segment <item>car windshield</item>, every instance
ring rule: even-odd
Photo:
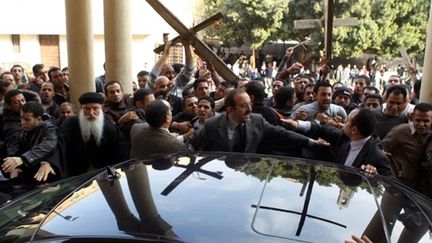
[[[396,242],[401,238],[412,236],[406,234],[406,230],[419,229],[419,242],[427,242],[429,237],[426,233],[431,224],[431,201],[394,181],[383,177],[365,175],[353,168],[342,167],[332,164],[293,158],[251,155],[223,154],[211,154],[179,154],[160,156],[134,162],[121,164],[109,173],[103,172],[93,180],[60,201],[41,222],[40,228],[34,236],[35,240],[51,240],[56,238],[73,237],[84,239],[98,235],[104,238],[133,237],[140,239],[163,239],[171,241],[201,242],[211,240],[218,242],[286,241],[287,239],[302,242],[341,242],[350,238],[352,234],[359,235],[370,228],[379,229],[371,233],[383,236],[383,242],[390,240]],[[387,213],[389,207],[385,202],[388,197],[403,204],[397,212]],[[383,218],[395,218],[395,222],[390,229]]]

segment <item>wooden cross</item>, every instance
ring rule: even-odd
[[[231,69],[230,70],[227,66],[209,47],[196,37],[196,32],[210,25],[220,18],[216,15],[205,21],[190,29],[189,29],[175,16],[163,5],[157,0],[146,0],[149,5],[172,27],[175,31],[179,33],[178,42],[183,38],[188,39],[194,48],[197,55],[209,62],[213,65],[215,69],[222,78],[227,81],[235,82],[238,78]]]
[[[354,26],[358,25],[358,18],[337,19],[333,19],[333,0],[324,0],[324,19],[319,19],[297,20],[294,21],[294,29],[306,29],[313,28],[324,27],[324,34],[325,32],[324,41],[324,49],[325,53],[324,54],[327,60],[331,60],[332,40],[332,34],[333,26]]]

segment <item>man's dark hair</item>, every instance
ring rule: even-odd
[[[170,109],[164,102],[164,100],[155,100],[151,102],[150,102],[146,108],[145,110],[146,118],[147,123],[152,127],[157,128],[161,127],[164,123],[166,121],[166,117],[168,116]]]
[[[427,112],[432,111],[432,104],[428,103],[419,103],[415,106],[414,111],[416,111],[417,110],[423,112]]]
[[[106,95],[107,93],[107,88],[111,85],[115,84],[119,84],[121,90],[122,90],[122,86],[120,82],[115,80],[111,80],[113,81],[109,81],[105,84],[104,89]]]
[[[33,74],[37,74],[35,73],[40,69],[44,68],[45,67],[44,64],[35,64],[32,68],[32,69]],[[48,72],[48,76],[50,77],[49,74]],[[50,71],[52,69],[51,67]]]
[[[351,122],[351,126],[355,126],[363,137],[367,137],[371,135],[374,131],[377,123],[376,118],[371,109],[359,108],[359,112],[352,118]]]
[[[380,93],[379,89],[373,86],[368,85],[366,86],[362,89],[362,93],[363,93],[365,89],[374,90],[375,93],[378,94]]]
[[[261,78],[256,78],[250,81],[258,83],[260,84],[264,86],[265,86],[265,81]]]
[[[340,84],[344,87],[345,87],[344,83],[340,81],[333,83],[332,87],[333,89],[335,85]]]
[[[315,86],[315,84],[311,83],[305,86],[305,90],[309,88],[314,88]]]
[[[212,109],[213,111],[215,108],[215,103],[214,99],[209,96],[205,96],[207,95],[203,96],[202,96],[198,98],[198,104],[199,102],[199,101],[203,100],[207,100],[209,102]]]
[[[294,95],[295,93],[294,88],[293,88],[290,86],[283,86],[276,91],[274,95],[275,107],[278,108],[286,108],[287,106],[286,104],[287,100],[291,100],[294,99]]]
[[[137,76],[144,76],[149,75],[149,72],[143,70],[139,72],[138,72]]]
[[[226,107],[230,107],[235,108],[236,104],[234,98],[237,94],[239,94],[246,93],[244,90],[240,89],[237,88],[230,91],[227,95],[225,99],[225,105]]]
[[[250,96],[254,95],[254,103],[256,103],[258,104],[263,102],[266,97],[265,88],[263,85],[255,81],[250,81],[244,86],[247,94]]]
[[[191,98],[196,97],[194,94],[191,94],[184,96],[182,101],[182,105],[183,109],[187,106],[185,104],[186,100],[187,100]]]
[[[393,85],[389,87],[388,87],[386,91],[386,100],[390,95],[391,94],[398,95],[402,94],[404,99],[406,99],[407,95],[407,91],[405,87],[401,85]]]
[[[22,94],[24,93],[19,90],[9,90],[9,91],[5,93],[4,100],[5,104],[10,104],[12,97],[14,97],[20,94]]]
[[[42,104],[39,103],[34,101],[30,101],[25,103],[22,108],[22,112],[31,113],[33,113],[33,117],[37,118],[38,117],[42,117],[44,113],[44,110]]]
[[[195,91],[196,91],[198,87],[199,83],[208,83],[207,79],[203,78],[198,78],[196,79],[195,80],[193,84],[194,90]]]
[[[57,71],[61,71],[61,69],[57,67],[51,67],[48,72],[48,76],[50,80],[52,79],[51,76],[52,73]],[[33,73],[35,74],[35,71],[36,73],[38,69],[43,68],[43,66],[35,69],[34,69]],[[33,68],[37,65],[37,63],[34,67],[33,65]]]
[[[365,80],[367,86],[369,86],[371,82],[370,78],[368,76],[364,75],[359,75],[354,78],[354,83],[355,81],[356,80],[361,79]]]
[[[418,96],[420,95],[421,82],[423,81],[419,80],[416,80],[414,83],[413,88],[414,91],[417,97]]]
[[[278,79],[276,79],[272,81],[272,86],[274,82],[275,83],[277,81],[282,82],[284,87],[285,85],[286,87],[286,82],[284,80]]]
[[[13,69],[17,67],[20,68],[21,68],[22,72],[24,72],[24,68],[20,65],[18,64],[16,64],[12,66],[10,70],[12,72]]]
[[[68,66],[67,66],[61,69],[63,70],[60,71],[64,72],[69,70]]]
[[[312,75],[306,74],[301,74],[297,76],[293,79],[300,79],[304,78],[308,79],[311,84],[315,83],[315,81],[314,77],[310,76]]]
[[[4,75],[9,74],[13,75],[11,72],[7,71],[6,71],[2,73],[1,72],[0,79],[3,79]]]
[[[175,63],[173,64],[172,65],[172,66],[174,70],[176,73],[180,73],[184,66],[184,64],[180,63]]]
[[[60,104],[62,105],[58,106],[61,108],[66,107],[70,107],[72,110],[73,108],[74,107],[72,103],[68,102],[64,102]]]
[[[314,87],[314,93],[318,93],[319,88],[322,87],[328,87],[332,89],[332,85],[327,81],[319,81],[321,82],[317,82]]]
[[[137,104],[135,103],[142,100],[147,96],[153,94],[153,93],[150,89],[146,88],[141,88],[136,91],[135,92],[133,95],[133,102],[135,106]]]
[[[11,82],[8,80],[4,80],[0,79],[0,94],[3,95],[5,94],[6,90],[6,86],[9,86]]]
[[[221,82],[220,85],[221,85],[225,88],[234,88],[234,86],[231,82],[225,81],[223,82]]]
[[[375,94],[374,92],[373,94],[369,94],[365,97],[364,101],[366,104],[367,99],[374,98],[378,99],[381,106],[383,103],[383,97],[378,93]]]

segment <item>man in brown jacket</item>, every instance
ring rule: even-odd
[[[418,191],[419,182],[421,178],[422,168],[421,164],[424,162],[424,156],[426,148],[426,143],[431,135],[432,113],[432,105],[427,103],[420,103],[415,106],[414,111],[410,118],[411,123],[401,124],[393,128],[383,139],[382,144],[384,150],[390,158],[393,175],[402,183]],[[400,220],[404,218],[408,219],[410,200],[401,196],[399,192],[392,192],[386,190],[383,195],[381,206],[386,221],[389,233],[390,235],[396,220]],[[410,227],[406,227],[399,238],[399,242],[418,242],[428,229],[427,224],[412,224],[408,222],[404,222],[405,226],[409,225]],[[385,236],[382,225],[379,212],[377,211],[366,229],[364,233],[372,242],[385,242]],[[401,209],[404,209],[404,213],[400,215]]]
[[[139,123],[134,125],[131,130],[131,158],[141,158],[150,154],[163,153],[170,153],[186,151],[187,149],[184,143],[178,140],[175,136],[170,133],[168,129],[170,126],[172,120],[171,105],[165,100],[156,100],[149,103],[145,110],[147,123]]]

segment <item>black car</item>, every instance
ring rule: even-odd
[[[359,170],[322,162],[294,158],[244,154],[210,153],[187,153],[156,156],[137,161],[128,161],[109,168],[66,179],[30,192],[2,206],[0,213],[0,242],[114,242],[140,241],[159,242],[342,242],[353,235],[361,235],[369,225],[386,242],[416,242],[429,242],[432,216],[432,201],[389,178],[367,175]],[[389,205],[381,199],[387,196],[393,198],[390,207],[394,207],[398,201],[401,208],[388,212]],[[384,218],[395,220],[393,230],[386,226]]]

